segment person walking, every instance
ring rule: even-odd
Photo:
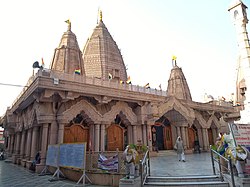
[[[174,147],[177,151],[177,153],[179,161],[181,161],[185,162],[185,158],[184,149],[183,142],[180,136],[179,135],[177,139]]]

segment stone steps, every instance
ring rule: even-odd
[[[166,187],[188,186],[197,187],[214,187],[212,186],[221,187],[229,187],[229,183],[220,181],[220,179],[218,176],[214,175],[210,175],[206,176],[207,175],[202,175],[200,176],[170,176],[172,177],[166,176],[160,176],[162,177],[156,176],[151,176],[147,177],[146,181],[144,185],[144,186],[151,187],[157,186]]]

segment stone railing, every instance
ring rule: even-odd
[[[69,81],[81,83],[94,85],[111,88],[125,90],[149,94],[163,96],[167,96],[167,95],[166,91],[159,90],[155,89],[147,88],[137,85],[127,84],[120,84],[119,81],[111,80],[103,80],[99,78],[93,77],[88,77],[83,75],[71,74],[64,73],[57,71],[53,71],[49,69],[45,69],[41,70],[37,70],[39,71],[34,75],[30,77],[26,85],[21,92],[17,97],[13,103],[11,108],[15,105],[22,96],[23,98],[26,91],[34,81],[37,77],[49,77],[54,79],[54,81],[66,80]]]

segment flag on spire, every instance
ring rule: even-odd
[[[79,69],[75,69],[75,74],[81,75],[79,74],[81,74],[81,70]]]
[[[131,80],[130,76],[129,76],[126,82],[127,84],[131,84]]]
[[[109,72],[108,77],[109,80],[113,79],[113,77],[111,73],[110,74]]]
[[[144,87],[147,89],[151,87],[150,86],[148,82]]]
[[[41,67],[44,68],[45,66],[45,64],[43,58],[41,59],[42,61]]]

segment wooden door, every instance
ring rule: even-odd
[[[116,124],[114,124],[112,125],[107,128],[107,150],[110,151],[116,151],[117,147],[119,150],[119,151],[123,151],[124,149],[124,135],[123,128]]]
[[[189,140],[188,138],[189,142],[189,148],[194,148],[195,134],[196,133],[194,129],[192,128],[188,128],[188,136]]]
[[[65,127],[64,132],[64,141],[62,142],[66,143],[70,143],[85,142],[87,143],[87,148],[88,150],[89,133],[89,128],[87,127],[83,127],[82,125],[76,124],[77,125],[73,125],[69,127]]]
[[[171,130],[171,126],[169,125],[167,126],[165,126],[164,131],[164,146],[166,150],[170,150],[173,149],[172,134]]]

